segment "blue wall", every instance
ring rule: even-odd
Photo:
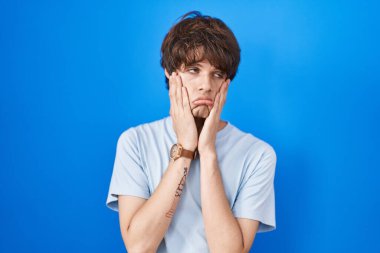
[[[1,201],[0,252],[125,252],[118,225],[118,215],[105,206],[118,135],[128,127],[168,116],[169,102],[162,69],[159,64],[159,49],[165,34],[181,14],[194,9],[223,19],[235,33],[242,48],[242,61],[236,79],[232,82],[223,114],[225,119],[271,144],[277,152],[278,160],[275,180],[277,228],[275,232],[257,235],[252,252],[312,253],[317,252],[379,252],[380,199],[379,168],[379,76],[379,4],[374,1],[261,1],[113,1],[0,1],[0,197]]]

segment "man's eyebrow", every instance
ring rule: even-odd
[[[187,67],[192,66],[201,66],[201,64],[197,62],[193,62],[195,63],[191,63],[187,65]]]
[[[199,67],[203,66],[198,62],[193,62],[195,63],[191,63],[186,66],[187,67],[195,66]],[[221,72],[225,73],[225,72],[218,68],[213,67],[213,71],[215,72],[219,72],[217,71]]]

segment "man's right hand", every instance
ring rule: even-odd
[[[198,135],[196,125],[192,113],[190,105],[188,93],[186,87],[183,86],[181,78],[175,71],[169,78],[169,84],[170,110],[170,115],[172,118],[173,123],[173,127],[177,137],[177,141],[187,150],[193,151],[196,149],[198,141]]]

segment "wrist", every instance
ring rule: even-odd
[[[203,148],[198,150],[199,154],[201,157],[214,158],[217,156],[216,152],[216,148],[214,147],[206,147],[208,148]]]
[[[177,144],[173,144],[170,150],[170,158],[175,161],[176,160],[182,157],[185,157],[190,159],[191,160],[195,159],[196,155],[196,153],[195,148],[193,152],[193,150],[188,149],[185,147],[180,143],[175,143]]]
[[[196,150],[197,146],[196,144],[192,144],[187,142],[182,142],[178,140],[177,143],[181,144],[182,147],[186,150],[192,151],[194,152]]]

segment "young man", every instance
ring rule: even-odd
[[[115,162],[106,204],[110,208],[118,212],[122,237],[129,253],[155,252],[186,253],[202,252],[231,253],[249,252],[257,232],[269,231],[275,229],[275,213],[274,180],[276,161],[275,150],[267,143],[250,134],[243,132],[229,122],[221,120],[220,117],[230,82],[236,74],[240,59],[240,49],[233,33],[221,20],[202,15],[198,12],[191,12],[184,15],[180,21],[172,27],[164,39],[161,50],[162,55],[161,64],[164,69],[170,100],[170,117],[131,128],[122,133],[118,141]]]

